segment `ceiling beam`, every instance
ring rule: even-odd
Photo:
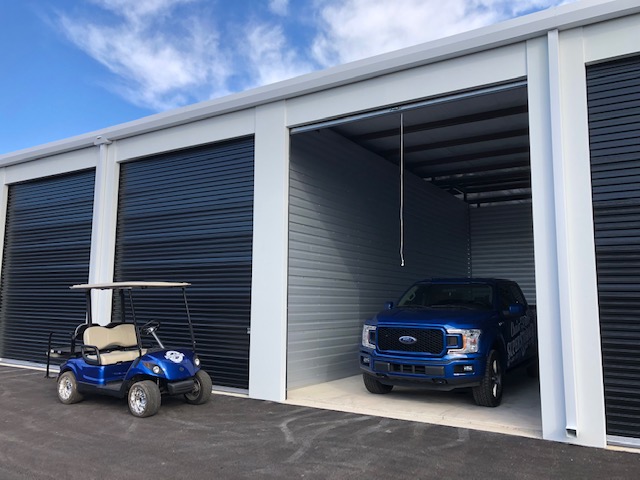
[[[445,165],[469,161],[493,159],[497,157],[504,157],[522,154],[529,153],[529,145],[525,146],[509,148],[483,152],[477,152],[469,154],[447,157],[442,157],[433,159],[423,160],[412,162],[407,162],[407,166],[415,173],[430,166]]]
[[[442,178],[439,176],[433,179],[431,183],[440,187],[445,187],[451,185],[460,185],[471,186],[492,183],[502,183],[512,181],[523,181],[530,180],[530,170],[519,170],[517,171],[503,172],[485,175],[471,174],[473,175],[459,175]]]
[[[434,129],[490,120],[503,117],[528,113],[528,105],[521,105],[519,106],[460,116],[442,120],[412,125],[405,125],[404,130],[405,135]],[[347,135],[348,138],[356,142],[365,142],[387,137],[396,136],[400,135],[400,127],[398,127],[369,133],[351,136]]]
[[[529,143],[529,128],[524,128],[515,130],[503,131],[489,134],[453,139],[437,142],[415,145],[403,148],[405,153],[415,153],[444,148],[454,147],[492,141],[497,141],[521,137],[526,140],[527,146]],[[400,148],[396,148],[378,152],[381,155],[386,158],[400,155]]]
[[[453,185],[448,188],[454,188],[458,187],[462,191],[468,194],[483,193],[502,191],[509,190],[523,189],[527,189],[531,187],[531,181],[520,181],[508,182],[497,184],[493,184],[470,186],[459,186]]]
[[[456,175],[491,172],[501,172],[508,169],[527,169],[523,171],[530,172],[530,163],[528,155],[520,159],[503,162],[496,162],[489,165],[482,165],[460,168],[456,168],[445,170],[433,170],[420,176],[423,178],[436,178]]]
[[[489,203],[499,203],[508,201],[523,200],[527,200],[531,199],[531,191],[526,193],[510,194],[487,196],[479,196],[471,198],[467,198],[466,203],[471,204],[479,205]]]

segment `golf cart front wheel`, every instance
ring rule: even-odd
[[[209,399],[212,392],[212,381],[209,375],[204,370],[199,370],[194,377],[194,386],[192,391],[184,395],[187,402],[191,404],[205,404]]]
[[[83,395],[78,392],[77,383],[74,373],[70,371],[65,371],[58,377],[57,388],[58,399],[64,404],[71,404],[79,402],[83,400]]]
[[[156,414],[160,408],[161,402],[161,394],[158,385],[150,380],[144,380],[134,383],[131,387],[128,393],[128,404],[131,414],[137,417],[148,417]]]

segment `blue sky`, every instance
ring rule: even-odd
[[[0,154],[78,135],[171,109],[286,79],[313,71],[455,34],[573,1],[561,0],[0,0]]]

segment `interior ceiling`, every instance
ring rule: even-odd
[[[423,179],[449,192],[470,204],[477,206],[496,203],[530,201],[531,195],[527,93],[526,85],[519,85],[485,93],[468,95],[403,111],[404,135],[404,164],[406,169]],[[334,131],[399,166],[401,156],[400,113],[391,113],[340,124],[331,127]]]

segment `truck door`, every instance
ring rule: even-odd
[[[507,368],[511,367],[517,360],[519,351],[517,343],[517,339],[520,332],[519,321],[520,315],[515,315],[510,312],[510,306],[518,304],[517,300],[514,295],[513,291],[508,283],[504,283],[499,285],[498,289],[499,293],[500,307],[501,317],[500,324],[503,337],[506,344],[506,352],[507,356],[506,361]]]
[[[512,283],[509,287],[514,298],[517,304],[523,306],[524,311],[522,315],[517,316],[519,334],[518,337],[519,355],[516,357],[518,362],[529,358],[535,356],[537,352],[536,343],[536,338],[537,334],[535,322],[535,315],[528,306],[523,293],[517,284]]]

